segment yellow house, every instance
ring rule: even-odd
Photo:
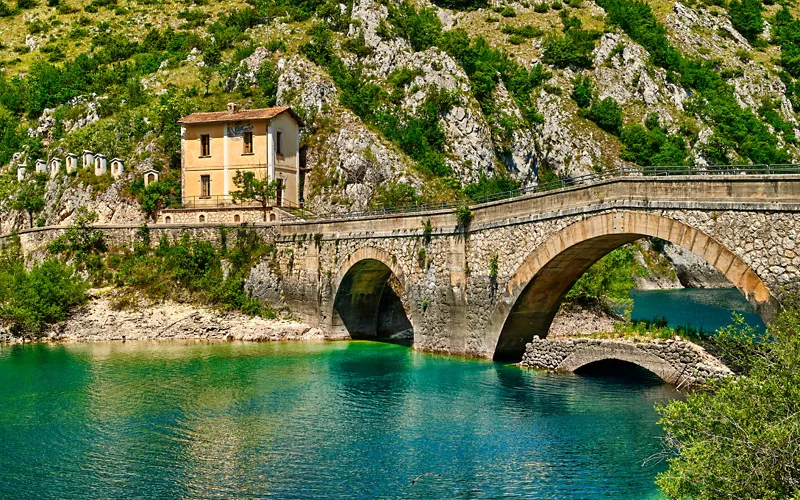
[[[298,116],[288,107],[240,110],[233,104],[228,104],[227,111],[217,112],[194,113],[179,120],[181,129],[182,198],[185,207],[209,207],[230,205],[232,201],[231,192],[238,190],[233,180],[239,170],[254,172],[257,178],[277,181],[278,187],[274,205],[279,206],[296,206],[300,198],[300,177],[299,130],[303,125]]]

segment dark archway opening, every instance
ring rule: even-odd
[[[643,367],[631,362],[614,359],[605,359],[589,363],[577,369],[574,373],[581,376],[591,377],[615,383],[626,382],[649,385],[660,385],[665,383],[659,376]]]
[[[400,298],[403,292],[402,285],[398,279],[386,265],[376,259],[365,259],[351,267],[342,280],[337,291],[334,303],[334,311],[351,338],[385,341],[407,344],[413,343],[413,328]]]

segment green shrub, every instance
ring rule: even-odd
[[[463,205],[455,210],[455,214],[459,230],[463,232],[467,231],[473,219],[473,213],[468,205]]]
[[[500,11],[500,15],[507,18],[514,17],[516,17],[516,13],[514,9],[510,6],[506,6]]]
[[[565,298],[568,303],[580,303],[586,305],[630,304],[629,294],[635,283],[633,277],[635,269],[635,263],[633,250],[632,246],[623,246],[611,252],[599,260],[586,271],[570,289]]]
[[[464,188],[464,193],[472,199],[476,200],[503,193],[515,191],[520,188],[520,182],[512,178],[507,172],[501,171],[490,177],[483,173],[477,182],[471,183]]]
[[[511,44],[515,45],[519,45],[525,43],[526,39],[525,37],[522,37],[518,35],[512,35],[508,37],[507,41]]]
[[[729,4],[729,13],[731,22],[734,28],[742,34],[751,43],[755,42],[759,34],[763,31],[764,23],[761,14],[763,7],[761,0],[731,0]]]
[[[595,93],[594,85],[591,79],[588,75],[578,75],[573,80],[573,90],[571,94],[572,99],[576,102],[579,108],[587,108],[591,105],[594,98],[594,91]]]
[[[80,276],[76,275],[73,269],[53,259],[48,259],[40,264],[33,266],[28,272],[22,259],[6,255],[0,261],[0,320],[14,335],[36,337],[42,334],[46,326],[65,320],[72,308],[86,301],[86,284]]]
[[[28,9],[30,9],[36,7],[38,2],[35,0],[17,0],[17,8],[21,10]]]
[[[549,11],[550,7],[547,3],[543,2],[539,2],[534,5],[534,11],[538,13],[544,13]]]
[[[534,38],[544,35],[544,29],[531,25],[525,25],[520,27],[516,27],[508,25],[504,25],[501,29],[502,33],[510,35],[515,35],[520,37],[529,38]]]
[[[796,409],[800,403],[800,386],[796,382],[800,366],[800,313],[794,300],[785,302],[776,319],[768,326],[766,335],[759,336],[736,315],[731,326],[719,330],[710,340],[721,345],[710,348],[743,375],[726,377],[711,384],[708,390],[693,391],[684,399],[674,401],[658,409],[666,436],[665,455],[670,469],[658,475],[657,484],[669,498],[691,498],[701,500],[723,498],[751,498],[774,499],[795,497],[800,479],[800,461],[795,444],[800,437],[800,418]]]
[[[559,1],[554,1],[553,3],[552,1],[551,8],[554,10],[560,10],[563,8],[563,4]]]
[[[409,184],[404,182],[386,182],[378,187],[373,198],[372,206],[376,208],[393,208],[417,205],[422,201],[415,188]]]
[[[543,45],[543,52],[542,61],[548,64],[561,68],[571,67],[584,68],[592,68],[592,52],[595,46],[595,42],[601,34],[576,28],[572,28],[567,30],[564,35],[552,35],[547,38]]]
[[[615,135],[619,135],[622,125],[622,107],[613,98],[608,97],[597,102],[593,103],[586,113],[584,113],[586,117],[593,121],[601,128],[606,131]]]
[[[606,10],[608,22],[621,28],[635,41],[647,48],[653,63],[666,69],[671,80],[696,91],[687,108],[688,113],[696,113],[713,126],[714,135],[704,154],[709,162],[728,163],[735,161],[749,161],[755,163],[783,163],[789,160],[789,154],[783,149],[778,147],[777,139],[763,123],[749,110],[739,106],[733,89],[716,71],[711,63],[687,59],[669,43],[664,26],[657,21],[650,6],[642,0],[598,0],[598,4]]]

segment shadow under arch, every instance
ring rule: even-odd
[[[519,361],[528,342],[536,335],[544,339],[565,296],[580,276],[601,258],[616,248],[644,237],[656,237],[669,241],[690,251],[718,269],[732,284],[738,288],[766,323],[771,322],[779,303],[755,272],[734,253],[703,232],[677,220],[648,213],[623,211],[594,216],[575,222],[551,236],[531,253],[508,282],[490,318],[487,329],[486,346],[494,346],[493,356],[495,360]]]
[[[667,382],[665,379],[652,371],[634,362],[620,360],[612,358],[606,358],[594,362],[588,363],[575,370],[575,375],[585,376],[613,381],[615,385],[621,383],[625,384],[646,385],[661,385]]]
[[[336,283],[336,292],[333,305],[333,331],[340,331],[344,329],[352,339],[390,339],[397,340],[396,336],[400,335],[402,340],[413,340],[413,324],[409,313],[405,310],[402,300],[406,290],[405,275],[395,259],[388,252],[375,248],[370,247],[360,249],[349,256],[340,269]]]

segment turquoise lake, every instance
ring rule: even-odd
[[[144,342],[50,345],[0,346],[0,498],[207,498],[212,497],[265,498],[659,498],[653,480],[666,464],[652,459],[661,449],[655,406],[681,396],[671,387],[642,372],[614,376],[558,375],[490,362],[419,353],[399,345],[355,341],[323,343],[262,343]],[[687,314],[684,295],[656,299],[662,312]],[[650,299],[636,295],[636,307]],[[667,307],[674,298],[679,306]]]

